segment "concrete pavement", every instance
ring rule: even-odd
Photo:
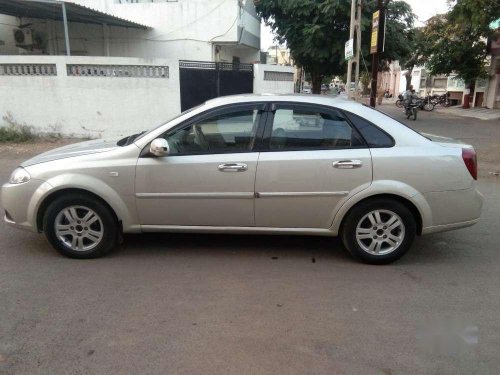
[[[467,117],[474,118],[482,120],[500,120],[500,109],[477,108],[463,109],[461,106],[457,106],[446,108],[438,106],[435,110],[441,112],[457,116]]]

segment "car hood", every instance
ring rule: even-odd
[[[117,139],[95,140],[87,141],[69,145],[54,149],[38,155],[20,164],[24,167],[40,163],[61,159],[109,151],[115,149],[117,146],[118,137]]]

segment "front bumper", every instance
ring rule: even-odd
[[[5,212],[4,217],[4,221],[8,224],[14,227],[35,232],[37,231],[36,222],[36,214],[34,208],[34,197],[35,193],[45,181],[31,178],[28,182],[20,184],[4,184],[1,189],[1,204]]]

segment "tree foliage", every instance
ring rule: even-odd
[[[489,28],[489,24],[500,18],[500,2],[497,0],[450,0],[449,3],[452,8],[449,14],[450,21],[458,25],[462,25],[464,30],[470,30],[476,34],[486,38],[492,36],[495,31]]]
[[[256,0],[255,4],[258,13],[271,28],[275,34],[278,42],[287,44],[296,63],[306,69],[311,75],[314,93],[319,93],[322,78],[328,75],[340,75],[346,71],[346,62],[344,58],[344,45],[349,38],[350,16],[350,0]],[[415,18],[409,5],[403,1],[391,1],[388,5],[387,21],[386,48],[382,56],[384,61],[389,61],[408,58],[411,48],[407,42]],[[369,47],[372,13],[375,9],[375,1],[369,1],[364,4],[362,11],[362,49],[367,65],[371,63],[369,57]]]
[[[428,21],[422,32],[426,43],[423,48],[424,54],[427,58],[426,65],[431,74],[450,74],[455,73],[468,84],[473,83],[477,78],[486,77],[487,38],[491,36],[493,31],[489,29],[489,24],[500,16],[500,3],[489,0],[454,0],[450,2],[451,9],[448,13],[435,16]]]

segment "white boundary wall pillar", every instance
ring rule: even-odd
[[[259,94],[265,93],[278,94],[289,94],[294,93],[294,68],[289,66],[285,66],[265,64],[254,64],[254,93]]]

